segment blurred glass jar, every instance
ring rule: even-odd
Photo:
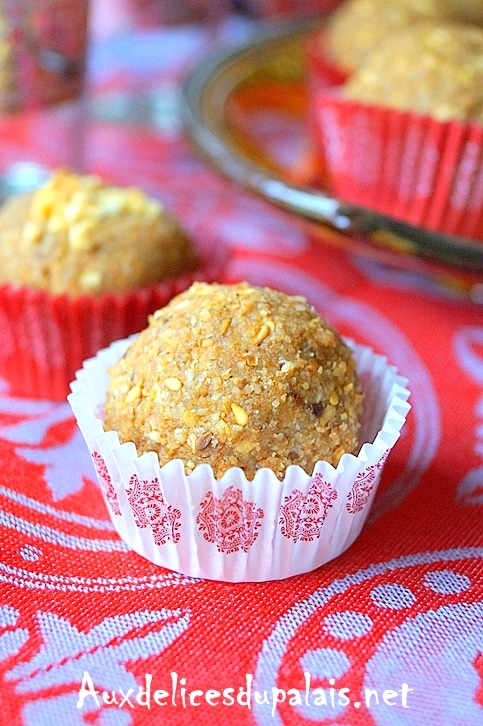
[[[13,177],[18,184],[30,187],[37,183],[36,173],[57,166],[77,168],[82,166],[83,118],[81,103],[84,86],[88,37],[88,0],[0,0],[0,182],[4,187]]]
[[[48,105],[78,97],[82,90],[84,76],[87,41],[87,0],[0,0],[0,111],[8,112]]]

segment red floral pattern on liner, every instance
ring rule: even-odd
[[[386,450],[376,464],[369,467],[358,474],[355,480],[350,493],[348,494],[346,506],[347,510],[350,514],[354,514],[363,510],[369,499],[378,476],[390,451]]]
[[[159,486],[159,481],[156,477],[151,481],[139,479],[136,474],[130,478],[127,494],[128,500],[131,507],[136,525],[142,529],[151,527],[155,545],[163,545],[170,541],[177,543],[181,537],[179,532],[181,515],[180,510],[169,505],[165,501]]]
[[[311,483],[306,496],[298,489],[293,490],[291,494],[285,497],[285,502],[281,507],[281,515],[279,521],[281,531],[284,536],[295,541],[312,541],[320,537],[322,526],[327,516],[329,508],[333,506],[332,502],[336,500],[338,496],[331,483],[324,480],[321,474],[316,474]]]
[[[227,554],[242,550],[246,553],[258,537],[258,529],[261,525],[260,519],[264,516],[263,509],[257,507],[255,503],[244,500],[242,490],[229,486],[221,499],[215,497],[212,492],[208,492],[201,504],[201,512],[197,515],[196,522],[205,540],[216,545],[218,551]]]
[[[108,500],[111,509],[115,515],[122,516],[122,514],[117,496],[109,473],[105,461],[98,451],[93,451],[92,456],[93,462],[98,476],[99,482],[107,500]]]

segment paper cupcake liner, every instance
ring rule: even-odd
[[[104,430],[102,420],[108,380],[107,370],[126,350],[131,339],[116,342],[85,362],[72,384],[68,399],[93,460],[101,489],[114,526],[124,541],[137,552],[155,564],[190,576],[231,582],[275,580],[310,571],[338,556],[353,543],[361,530],[375,494],[384,462],[399,436],[409,410],[407,382],[387,360],[369,349],[347,341],[353,350],[365,398],[361,440],[363,444],[358,456],[344,454],[336,469],[323,460],[317,463],[311,476],[296,466],[289,466],[282,482],[267,468],[260,469],[252,480],[248,480],[240,468],[230,468],[220,480],[216,479],[210,466],[203,463],[187,476],[181,460],[174,460],[161,467],[156,453],[150,452],[138,456],[134,443],[120,444],[117,432]]]
[[[315,91],[341,85],[347,80],[349,73],[338,64],[329,54],[325,49],[328,43],[326,39],[327,34],[325,30],[319,30],[309,36],[306,43],[305,52],[307,64],[307,75],[309,87]]]
[[[414,225],[440,232],[483,241],[483,126],[474,122],[447,121],[441,122],[432,117],[344,99],[336,94],[322,92],[311,99],[312,111],[310,129],[317,154],[324,163],[331,190],[336,196],[347,202],[363,206]]]
[[[325,164],[325,160],[318,147],[318,121],[315,101],[321,93],[331,92],[334,88],[341,85],[347,80],[348,74],[331,58],[326,50],[327,43],[325,39],[327,34],[325,30],[319,30],[309,36],[305,45],[306,73],[306,80],[305,85],[307,93],[307,103],[305,116],[306,134],[309,149],[310,159],[311,185],[327,187],[328,181],[327,170]]]
[[[114,341],[145,329],[148,316],[158,308],[165,306],[173,296],[188,288],[195,280],[216,281],[221,273],[227,258],[226,250],[219,248],[204,259],[199,269],[145,288],[129,290],[124,293],[106,293],[100,296],[84,295],[72,299],[67,294],[57,295],[24,287],[16,288],[6,284],[0,287],[0,377],[7,381],[10,393],[15,396],[56,400],[64,400],[69,392],[69,385],[83,361]]]

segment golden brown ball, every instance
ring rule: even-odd
[[[453,18],[463,22],[480,25],[483,25],[483,3],[479,0],[440,0],[447,7],[449,12]]]
[[[46,290],[55,294],[66,293],[74,297],[84,293],[98,295],[105,292],[122,292],[128,289],[146,286],[195,268],[198,263],[196,252],[189,238],[175,219],[165,211],[159,202],[148,197],[141,189],[134,187],[125,188],[107,185],[94,175],[80,175],[59,170],[42,187],[31,193],[11,197],[0,207],[0,282]]]
[[[354,73],[344,86],[344,94],[347,98],[430,115],[442,122],[451,119],[483,121],[483,28],[455,23],[424,23],[395,33],[375,48],[360,69]]]
[[[111,369],[105,409],[105,428],[117,431],[122,442],[134,441],[139,454],[155,450],[162,465],[175,458],[182,459],[189,473],[200,463],[210,464],[219,479],[229,467],[240,466],[250,479],[262,467],[270,467],[280,479],[289,465],[298,464],[310,474],[317,460],[327,460],[335,466],[344,452],[358,453],[362,394],[351,350],[332,327],[326,323],[302,297],[292,297],[268,288],[257,288],[244,283],[232,285],[195,283],[151,317],[148,326],[130,345],[126,353]]]
[[[325,39],[327,45],[326,49],[339,65],[350,73],[360,66],[376,46],[394,32],[428,20],[456,20],[467,21],[477,13],[471,13],[468,7],[465,13],[456,0],[346,0],[329,17]],[[468,5],[472,0],[464,0]]]

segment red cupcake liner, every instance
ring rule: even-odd
[[[67,294],[55,295],[45,291],[22,287],[18,288],[5,284],[0,287],[0,376],[9,383],[9,393],[14,396],[60,401],[65,399],[70,390],[69,385],[85,359],[92,356],[115,340],[124,338],[146,327],[148,315],[167,304],[172,297],[186,289],[196,280],[212,282],[218,279],[227,261],[228,253],[221,247],[204,260],[198,270],[140,289],[134,289],[121,293],[106,293],[97,297],[87,294],[71,299]]]
[[[324,180],[333,194],[347,202],[366,207],[405,222],[428,229],[471,239],[483,241],[483,126],[475,122],[463,122],[455,120],[441,122],[429,116],[344,99],[333,93],[322,92],[313,96],[310,130],[315,151],[325,172]]]
[[[324,29],[311,34],[308,38],[306,44],[307,76],[309,88],[315,91],[340,85],[346,81],[348,77],[349,73],[339,65],[326,49],[328,44],[327,37],[327,31]]]
[[[327,31],[323,29],[310,34],[305,45],[306,73],[305,85],[307,92],[307,104],[305,116],[305,120],[310,161],[310,183],[316,185],[327,186],[327,173],[324,159],[317,146],[318,132],[317,128],[318,124],[315,100],[323,93],[329,92],[346,81],[348,75],[327,52]]]

